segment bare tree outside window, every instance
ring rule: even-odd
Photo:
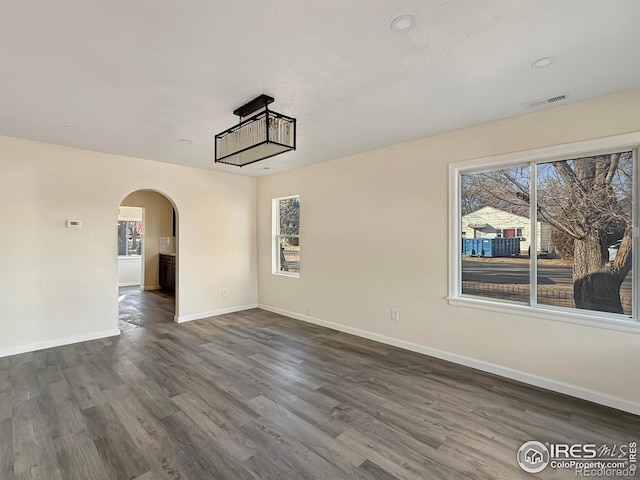
[[[621,286],[632,269],[632,219],[633,153],[629,151],[570,160],[538,164],[538,215],[573,240],[573,298],[577,308],[625,314],[621,297]],[[620,240],[620,245],[613,261],[609,260],[608,247]]]

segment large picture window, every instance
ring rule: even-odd
[[[528,158],[519,163],[516,155],[503,162],[469,162],[453,166],[455,201],[455,244],[450,299],[477,299],[493,305],[524,306],[534,309],[578,314],[624,322],[637,321],[637,211],[637,147],[632,145],[574,155],[554,156],[548,152],[541,153],[541,158]]]
[[[274,253],[273,259],[274,273],[284,274],[294,276],[298,276],[300,272],[300,196],[291,196],[273,200],[273,211],[274,239],[273,243]]]

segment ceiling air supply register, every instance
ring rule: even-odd
[[[232,112],[239,117],[239,124],[215,135],[215,162],[242,167],[288,151],[296,149],[296,119],[273,111],[269,110],[268,105],[273,102],[274,98],[263,94]],[[259,110],[262,110],[251,117],[245,118]]]

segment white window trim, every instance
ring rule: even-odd
[[[640,179],[638,152],[640,141],[640,131],[625,134],[524,151],[462,161],[449,164],[449,276],[448,303],[453,306],[466,307],[582,325],[640,334],[640,320],[639,315],[640,289],[636,287],[640,280],[640,229],[639,224],[640,208],[637,188],[633,192],[632,202],[634,214],[633,223],[634,245],[632,262],[635,282],[633,296],[633,310],[631,318],[623,315],[540,305],[527,305],[474,296],[463,295],[461,291],[461,258],[459,244],[461,235],[460,186],[459,178],[461,174],[522,165],[533,162],[540,162],[581,157],[620,150],[636,149],[634,179],[637,184]],[[537,274],[532,267],[531,275]],[[531,218],[532,224],[537,219]]]
[[[272,274],[286,277],[299,278],[300,274],[299,272],[294,272],[280,271],[279,269],[280,261],[278,248],[276,248],[279,243],[279,237],[290,237],[292,238],[297,237],[300,246],[300,241],[301,235],[279,235],[279,201],[292,198],[296,198],[300,199],[301,195],[290,195],[288,196],[280,197],[272,199],[272,233],[271,240],[272,262]]]

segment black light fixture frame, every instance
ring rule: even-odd
[[[287,116],[268,109],[268,105],[274,101],[274,98],[263,94],[243,105],[232,112],[239,117],[239,123],[236,125],[214,136],[214,147],[215,163],[221,163],[241,167],[255,163],[292,150],[296,150],[296,119],[292,117]],[[217,141],[234,132],[245,125],[261,118],[262,116],[266,116],[266,140],[255,144],[219,158],[217,151]],[[241,165],[230,162],[225,162],[224,159],[228,158],[261,145],[273,144],[286,148],[284,150]],[[268,127],[270,118],[279,118],[287,121],[293,124],[293,146],[274,141],[269,139],[269,129]],[[243,118],[262,108],[265,110],[243,120]]]
[[[268,105],[274,102],[274,98],[265,94],[262,94],[249,102],[238,108],[232,113],[242,118],[247,116],[262,108],[268,108]]]

